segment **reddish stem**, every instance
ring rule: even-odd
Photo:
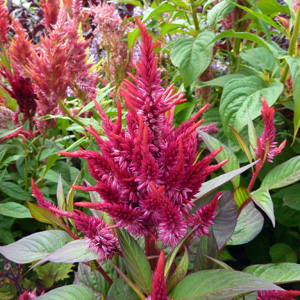
[[[252,175],[252,177],[247,189],[248,189],[248,190],[250,193],[252,189],[255,182],[260,171],[263,166],[263,162],[259,161],[256,166],[255,172]]]
[[[152,271],[155,271],[159,255],[159,253],[156,248],[155,245],[155,241],[153,237],[150,235],[148,234],[144,236],[145,240],[145,253],[147,257],[157,257],[149,260],[150,266]]]
[[[114,283],[113,282],[112,280],[101,266],[96,260],[94,261],[97,267],[97,269],[96,270],[101,273],[102,277],[103,276],[110,286]]]

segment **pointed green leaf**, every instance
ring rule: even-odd
[[[216,268],[219,269],[224,269],[233,270],[233,268],[232,268],[227,264],[224,262],[217,259],[216,259],[204,254],[200,254],[205,257],[209,260],[210,260],[220,267],[221,268]],[[222,253],[223,255],[223,252]]]
[[[246,188],[242,187],[240,187],[236,189],[234,193],[234,199],[237,205],[238,209],[240,209],[243,204],[248,200],[251,199],[251,196],[249,192]]]
[[[97,299],[93,294],[87,287],[76,285],[68,285],[58,288],[54,289],[39,297],[35,299],[38,300],[59,300],[57,299],[64,300],[97,300]]]
[[[58,230],[51,230],[47,231],[39,232],[26,237],[19,240],[9,245],[0,247],[0,253],[8,259],[17,263],[22,264],[29,263],[41,259],[58,249],[59,249],[72,240],[70,236],[64,231]]]
[[[89,245],[87,240],[83,239],[78,239],[80,240],[74,240],[68,243],[59,249],[55,251],[50,253],[38,262],[35,266],[43,263],[47,261],[49,261],[57,263],[72,263],[85,262],[97,259],[99,259],[98,255],[89,248]]]
[[[94,295],[98,297],[102,295],[102,294],[106,296],[108,291],[110,287],[109,285],[100,272],[91,269],[91,266],[87,266],[87,265],[83,263],[79,263],[77,272],[75,272],[75,277],[74,284],[78,285],[82,285],[89,288],[94,294]]]
[[[74,201],[74,197],[75,189],[71,188],[68,193],[67,197],[66,198],[66,207],[68,212],[72,212],[74,211],[74,207],[73,205]],[[74,185],[76,185],[77,184],[80,177],[83,169],[85,168],[83,167],[77,176],[73,184]],[[69,219],[72,223],[73,221]]]
[[[255,157],[254,149],[256,148],[257,144],[257,136],[255,128],[251,117],[248,109],[246,107],[246,112],[248,127],[248,137],[250,145],[250,150],[253,158],[254,157]]]
[[[233,4],[226,0],[222,0],[224,1],[221,1],[215,5],[208,11],[207,18],[208,21],[211,26],[214,26],[226,16],[233,11],[234,7],[235,7],[234,4]]]
[[[65,197],[64,195],[62,181],[61,174],[59,174],[57,189],[57,199],[58,207],[63,210],[65,210]]]
[[[136,294],[141,300],[144,300],[145,298],[144,294],[140,291],[136,285],[123,273],[117,266],[112,263],[115,269],[120,276],[125,282]]]
[[[295,263],[273,263],[275,264],[256,265],[252,265],[244,269],[243,271],[251,274],[268,281],[271,282],[278,284],[282,284],[292,282],[300,281],[300,265]]]
[[[171,4],[167,3],[161,3],[160,5],[153,9],[154,8],[149,8],[144,12],[143,17],[143,22],[154,16],[158,15],[165,12],[177,11],[178,10],[177,7]]]
[[[274,284],[249,274],[231,270],[219,270],[206,270],[195,273],[188,276],[177,285],[170,294],[169,298],[176,300],[217,300],[226,300],[231,299],[243,293],[261,290],[284,290]]]
[[[230,239],[227,243],[229,245],[239,245],[247,243],[253,239],[259,234],[262,229],[264,223],[264,219],[261,213],[257,210],[252,202],[250,202],[243,208],[238,218],[237,224],[234,233]]]
[[[263,187],[268,187],[268,189],[275,189],[283,187],[291,184],[299,180],[300,178],[300,156],[296,156],[281,164],[277,166],[268,173],[265,177],[261,185]]]
[[[239,162],[236,156],[231,150],[231,149],[224,144],[220,142],[220,141],[206,133],[198,129],[197,130],[198,134],[201,136],[204,142],[208,148],[211,152],[222,147],[223,147],[222,151],[216,156],[216,159],[218,163],[222,162],[223,161],[228,158],[229,158],[229,160],[225,165],[221,166],[225,173],[238,169],[240,167]],[[232,180],[235,187],[238,187],[240,179],[239,176],[237,176]]]
[[[220,255],[216,240],[211,227],[209,229],[210,236],[204,235],[200,237],[197,251],[194,263],[194,271],[198,271],[212,269],[219,269],[218,265],[208,258],[209,257],[220,259]]]
[[[18,185],[12,182],[6,181],[3,182],[1,182],[0,189],[0,191],[14,199],[19,200],[26,201],[26,199],[32,201],[33,199],[30,194],[31,193],[24,190]]]
[[[262,209],[267,215],[270,219],[273,225],[274,228],[275,226],[275,220],[273,204],[272,199],[269,193],[268,189],[267,189],[262,188],[255,191],[251,192],[252,200],[253,198],[254,203]]]
[[[62,219],[58,217],[53,213],[47,209],[39,206],[28,201],[26,201],[31,214],[33,217],[35,219],[40,222],[48,224],[55,225],[61,228],[66,230],[65,224],[63,223]]]
[[[272,258],[272,262],[276,263],[283,262],[287,262],[296,263],[297,261],[297,255],[295,251],[287,244],[283,243],[275,243],[270,249],[270,254]]]
[[[258,161],[256,161],[251,164],[245,166],[238,169],[222,175],[208,181],[204,182],[200,190],[200,192],[195,195],[195,200],[192,201],[195,202],[204,197],[208,195],[221,186],[232,179],[250,168],[255,165]]]
[[[116,229],[122,251],[127,267],[135,282],[142,291],[148,295],[150,294],[151,290],[152,276],[149,262],[144,252],[139,245],[134,239],[131,235],[124,230],[119,228]]]
[[[199,34],[196,39],[190,36],[180,38],[176,40],[171,51],[170,56],[172,63],[177,67],[179,67],[179,70],[184,82],[184,86],[187,87],[193,83],[197,79],[199,75],[203,73],[209,65],[213,54],[213,48],[214,44],[212,41],[215,36],[211,31],[207,31]]]
[[[239,133],[246,124],[247,126],[247,119],[246,108],[248,108],[250,114],[253,119],[257,118],[261,113],[261,96],[262,94],[270,106],[272,106],[280,95],[283,89],[283,85],[278,82],[274,82],[270,85],[260,78],[256,76],[250,76],[236,80],[232,80],[228,82],[223,91],[220,105],[221,119],[225,134],[232,140],[234,140],[234,135],[228,125],[229,123]]]
[[[12,202],[8,202],[4,203],[0,203],[0,214],[2,215],[9,216],[15,218],[21,218],[19,219],[26,218],[32,218],[32,216],[30,213],[30,212],[27,207],[18,203]]]
[[[119,279],[116,279],[110,288],[107,295],[107,300],[121,300],[119,299],[126,300],[139,300],[139,298],[129,286],[124,282],[122,278],[117,278]]]
[[[251,162],[252,164],[252,160],[251,153],[247,145],[239,133],[230,125],[229,125],[237,141],[239,146],[241,149],[245,154],[250,164]]]
[[[188,271],[189,259],[188,253],[186,247],[185,247],[183,256],[182,257],[174,272],[168,282],[166,290],[168,294],[181,280],[185,278],[187,271]]]

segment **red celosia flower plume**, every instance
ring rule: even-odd
[[[153,276],[153,280],[151,285],[151,289],[152,291],[149,297],[148,297],[144,300],[167,300],[169,299],[166,292],[166,285],[164,275],[164,270],[165,262],[164,255],[164,251],[161,251],[157,265],[155,272],[152,276]]]
[[[300,295],[300,291],[286,290],[287,291],[274,290],[271,290],[267,291],[259,291],[256,299],[259,300],[294,300],[294,296],[295,297]]]
[[[9,12],[7,11],[6,10],[4,6],[4,1],[0,0],[0,43],[6,43],[8,42],[8,38],[7,35],[9,23],[8,16]]]
[[[2,63],[2,70],[4,71],[0,70],[0,74],[6,78],[11,87],[11,89],[3,85],[2,86],[7,90],[11,97],[16,99],[19,107],[18,112],[17,110],[16,115],[15,122],[18,127],[18,120],[17,118],[19,113],[23,113],[23,121],[27,120],[27,119],[31,120],[35,114],[36,110],[36,103],[37,97],[34,91],[32,83],[29,78],[23,77],[15,67],[13,75]]]
[[[256,157],[261,159],[263,163],[266,161],[271,162],[273,161],[273,157],[278,155],[282,150],[285,146],[287,140],[285,140],[276,148],[277,142],[274,142],[275,136],[275,129],[274,118],[275,112],[273,107],[270,108],[267,103],[263,96],[261,97],[262,107],[261,111],[264,124],[264,129],[263,133],[261,137],[257,139],[257,146],[255,150]]]
[[[199,211],[193,216],[189,216],[188,212],[193,206],[192,200],[201,187],[207,176],[224,164],[227,160],[216,165],[210,166],[211,161],[222,149],[217,150],[197,162],[197,138],[196,129],[203,121],[196,121],[207,106],[203,108],[188,121],[182,124],[176,130],[172,124],[175,104],[185,101],[181,92],[176,93],[172,86],[165,90],[160,86],[161,80],[156,65],[151,36],[141,22],[137,20],[141,30],[142,40],[142,56],[141,61],[137,66],[138,78],[129,75],[133,81],[125,80],[121,93],[129,109],[127,116],[127,132],[122,127],[122,116],[120,104],[118,107],[118,119],[115,125],[106,115],[96,101],[95,104],[103,120],[103,128],[109,140],[103,140],[93,127],[86,128],[95,138],[101,152],[81,150],[70,153],[61,151],[60,154],[72,157],[80,157],[87,160],[90,173],[97,181],[97,185],[88,187],[74,186],[78,189],[88,191],[97,191],[103,199],[103,203],[91,203],[83,202],[75,204],[82,207],[89,207],[107,212],[120,226],[125,227],[133,234],[149,234],[157,236],[167,245],[175,246],[187,233],[188,226],[194,227],[200,225],[197,235],[207,234],[207,228],[212,222],[216,205],[217,199],[208,207]]]

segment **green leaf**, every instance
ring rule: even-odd
[[[35,299],[38,300],[58,300],[56,299],[63,300],[97,300],[97,299],[93,294],[87,287],[76,285],[69,285],[61,287],[52,290],[41,296]]]
[[[258,277],[270,282],[276,283],[277,284],[281,284],[293,282],[300,281],[300,265],[295,263],[275,263],[277,264],[254,265],[245,268],[243,271],[251,274]]]
[[[219,269],[218,264],[217,264],[208,258],[209,257],[220,259],[220,255],[216,240],[211,227],[209,229],[210,236],[204,235],[200,237],[197,251],[194,263],[194,271],[198,272],[197,271],[213,269]]]
[[[184,253],[181,259],[171,277],[168,282],[166,290],[168,294],[182,279],[184,279],[188,270],[189,260],[188,252],[185,246],[184,251]]]
[[[115,269],[120,276],[124,281],[136,294],[141,300],[144,300],[145,298],[144,294],[140,291],[138,287],[124,274],[117,266],[112,263]]]
[[[147,9],[144,13],[142,22],[143,21],[144,22],[150,18],[152,18],[152,17],[165,12],[178,11],[178,9],[174,5],[167,3],[161,3],[160,5],[153,9],[151,8]]]
[[[195,195],[196,200],[192,201],[194,202],[198,201],[201,198],[209,194],[224,184],[232,179],[250,168],[255,165],[258,161],[256,161],[251,164],[245,166],[236,170],[230,172],[219,176],[215,178],[208,181],[204,182],[201,188],[200,192]]]
[[[252,155],[252,157],[255,157],[254,149],[256,148],[257,144],[257,136],[255,128],[250,115],[248,109],[246,109],[247,120],[248,126],[248,137],[250,145],[250,151]]]
[[[283,194],[282,198],[283,202],[283,206],[286,206],[295,210],[296,210],[300,211],[300,205],[299,196],[300,184],[295,184],[287,188],[281,190],[281,191]]]
[[[225,165],[221,166],[225,173],[238,169],[240,167],[239,162],[236,156],[231,150],[231,149],[224,144],[220,142],[220,141],[206,133],[198,129],[197,130],[198,134],[201,136],[204,142],[210,151],[212,152],[217,149],[221,147],[223,148],[222,150],[216,157],[217,162],[219,163],[223,161],[228,158],[229,158],[229,160]],[[235,187],[238,187],[239,185],[240,180],[239,176],[236,176],[232,181]]]
[[[264,14],[277,13],[282,12],[280,13],[290,14],[290,12],[288,6],[284,5],[280,5],[276,0],[257,0],[257,3],[259,8]]]
[[[236,6],[242,9],[260,20],[261,20],[265,22],[278,30],[284,35],[286,35],[285,31],[281,28],[283,27],[278,26],[276,22],[272,20],[273,19],[264,14],[263,13],[254,11],[246,7],[233,2],[230,3],[232,3]]]
[[[230,3],[230,1],[225,0],[221,1],[216,5],[215,4],[211,10],[210,9],[207,15],[207,19],[210,25],[214,26],[213,27],[226,16],[233,11],[234,7],[235,7],[234,4]]]
[[[1,182],[0,189],[3,193],[9,196],[14,199],[26,201],[26,198],[30,201],[34,200],[33,199],[30,194],[30,193],[25,191],[18,185],[12,182]]]
[[[190,36],[188,37],[183,37],[175,41],[172,49],[170,55],[171,60],[174,65],[179,68],[180,73],[183,79],[184,86],[187,87],[193,83],[206,69],[209,65],[212,57],[214,44],[212,41],[214,38],[214,33],[207,31],[199,34],[196,39]]]
[[[66,227],[61,218],[58,217],[53,213],[47,209],[39,206],[28,201],[26,201],[31,214],[33,217],[35,219],[40,222],[44,223],[58,226],[63,229],[66,229]]]
[[[275,243],[270,249],[270,255],[272,258],[272,262],[277,263],[281,262],[285,262],[296,263],[297,261],[297,255],[293,249],[287,244],[283,243]]]
[[[177,285],[170,294],[169,297],[175,300],[187,300],[191,299],[196,300],[226,300],[231,299],[243,293],[261,290],[283,290],[283,289],[271,283],[249,274],[231,270],[205,270],[203,271],[194,273],[188,276]]]
[[[229,125],[237,141],[239,146],[241,149],[245,154],[247,158],[249,163],[252,163],[252,160],[251,153],[247,145],[241,136],[234,128]]]
[[[0,253],[8,259],[17,263],[22,264],[29,263],[43,258],[47,255],[62,247],[66,244],[71,241],[71,237],[64,231],[58,230],[47,230],[49,231],[38,232],[26,237],[19,240],[9,245],[0,247]]]
[[[105,297],[110,287],[109,285],[102,275],[96,270],[91,270],[91,267],[86,265],[83,263],[79,263],[77,272],[75,272],[75,279],[74,284],[81,285],[82,285],[91,289],[95,296],[99,297],[102,293]]]
[[[117,228],[117,233],[120,244],[126,265],[135,282],[142,291],[147,294],[150,294],[151,290],[152,276],[151,272],[150,265],[146,256],[141,248],[137,242],[124,230]]]
[[[298,58],[294,58],[290,56],[286,56],[286,61],[289,65],[292,76],[293,90],[294,110],[293,125],[294,123],[294,140],[295,140],[300,124],[300,59]]]
[[[209,81],[204,82],[200,82],[196,84],[196,87],[213,86],[215,86],[224,87],[230,80],[235,79],[239,79],[245,77],[246,77],[246,75],[236,73],[238,74],[229,74],[215,78]]]
[[[262,209],[267,215],[271,221],[273,225],[274,228],[275,226],[275,220],[273,204],[272,199],[269,193],[268,189],[262,188],[255,191],[251,192],[252,200],[253,198],[254,203]]]
[[[139,300],[139,298],[129,286],[124,282],[122,278],[117,278],[119,279],[116,279],[110,288],[107,295],[107,300],[121,300],[119,299],[126,300]]]
[[[274,57],[268,50],[262,47],[256,47],[258,48],[243,50],[240,54],[241,58],[248,64],[254,67],[259,70],[267,71],[268,70],[272,72],[277,68],[278,68],[278,66]]]
[[[239,133],[246,124],[247,126],[247,117],[246,108],[248,108],[250,114],[253,119],[257,118],[261,113],[261,95],[263,95],[270,107],[274,104],[281,93],[283,89],[283,85],[278,82],[274,82],[270,85],[268,85],[260,78],[256,76],[251,76],[237,80],[231,80],[224,88],[220,105],[221,119],[226,136],[233,140],[234,140],[232,130],[226,125],[230,124]]]
[[[72,268],[73,264],[68,264],[52,263],[50,262],[42,266],[38,266],[33,269],[37,272],[39,280],[42,280],[43,284],[44,287],[49,288],[56,282],[70,277],[68,274],[72,271]]]
[[[32,218],[32,217],[28,208],[18,203],[12,202],[8,202],[6,203],[0,203],[0,214],[3,215],[21,219],[24,218]]]
[[[130,51],[134,45],[139,35],[140,31],[140,30],[137,26],[136,28],[129,32],[128,32],[127,36],[128,50]]]
[[[220,39],[228,37],[245,39],[253,42],[260,46],[264,47],[265,48],[269,51],[273,53],[275,55],[277,54],[273,47],[269,44],[262,38],[254,34],[245,32],[236,32],[231,29],[230,30],[224,31],[217,35],[212,42],[214,43],[215,42]]]
[[[63,210],[65,210],[65,198],[63,188],[61,174],[59,174],[57,189],[57,199],[58,207]]]
[[[264,223],[264,219],[261,213],[257,210],[252,202],[250,202],[243,208],[238,218],[237,224],[234,233],[230,239],[227,243],[229,245],[239,245],[247,243],[255,238],[259,234],[262,229]]]
[[[237,205],[237,208],[240,209],[243,204],[248,200],[251,199],[251,196],[249,192],[246,188],[242,187],[239,187],[235,190],[234,195],[234,199]]]
[[[8,300],[15,299],[16,293],[17,295],[17,290],[15,284],[1,284],[0,287],[0,299],[3,300]]]
[[[281,164],[272,169],[265,177],[261,185],[262,187],[266,187],[271,190],[271,189],[275,189],[283,187],[291,184],[299,180],[300,178],[300,156],[296,156]]]
[[[36,265],[39,264],[49,261],[57,263],[72,263],[85,262],[97,259],[99,259],[98,255],[89,248],[88,240],[80,239],[79,240],[75,240],[68,243],[59,249],[50,253],[37,263]]]

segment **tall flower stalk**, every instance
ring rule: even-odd
[[[107,117],[97,102],[95,104],[103,120],[103,128],[109,140],[104,141],[93,127],[86,128],[96,139],[101,152],[81,150],[70,153],[62,151],[58,152],[64,156],[86,158],[90,173],[98,183],[94,186],[72,186],[78,190],[95,191],[99,193],[103,201],[94,203],[84,202],[74,203],[78,206],[91,208],[105,212],[116,222],[116,226],[125,227],[131,233],[135,235],[143,235],[154,240],[159,239],[166,245],[173,247],[187,234],[188,227],[198,226],[197,235],[208,234],[207,228],[212,222],[217,204],[218,196],[209,204],[198,210],[191,216],[188,212],[194,207],[193,200],[208,175],[225,164],[227,160],[215,165],[210,165],[213,158],[220,152],[221,148],[213,152],[197,162],[197,140],[196,129],[203,121],[198,119],[207,106],[203,108],[188,121],[182,124],[176,129],[172,124],[175,105],[185,101],[184,96],[181,92],[175,92],[173,85],[165,90],[160,85],[161,81],[153,51],[152,39],[146,28],[137,18],[136,20],[141,31],[142,43],[141,49],[142,53],[141,61],[135,66],[138,77],[128,74],[131,80],[124,80],[121,93],[128,108],[126,132],[122,126],[122,115],[120,102],[118,106],[118,119],[115,124]]]

